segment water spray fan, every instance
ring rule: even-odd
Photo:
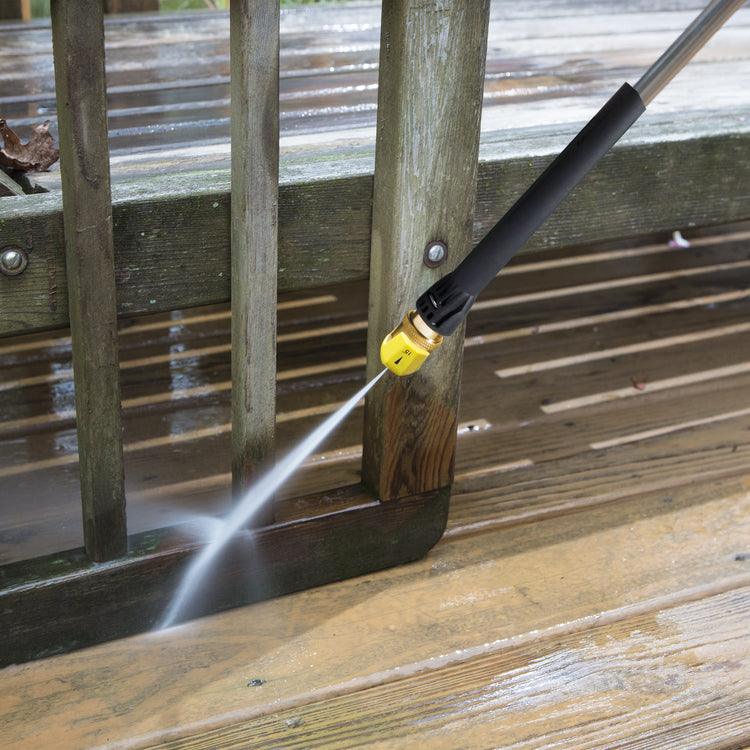
[[[418,370],[427,357],[442,344],[443,337],[454,332],[465,318],[478,295],[640,116],[655,97],[704,45],[735,11],[744,4],[745,0],[714,0],[707,7],[633,86],[625,83],[619,89],[455,269],[440,279],[418,297],[415,310],[410,310],[396,328],[382,342],[380,351],[383,364],[397,375],[408,375]]]

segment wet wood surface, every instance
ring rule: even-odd
[[[253,533],[241,530],[215,555],[209,569],[190,588],[189,595],[173,608],[172,603],[186,576],[193,576],[193,565],[207,547],[207,521],[180,525],[128,537],[128,553],[110,564],[93,565],[83,549],[71,550],[0,568],[0,626],[4,635],[0,648],[0,667],[47,657],[154,630],[167,620],[173,624],[418,560],[441,538],[445,528],[450,496],[448,488],[382,504],[359,484],[294,499],[295,510],[304,503],[305,511],[279,525],[263,525],[257,520],[263,509],[251,518]]]
[[[750,596],[747,472],[708,481],[686,481],[625,495],[616,502],[501,527],[466,523],[464,514],[473,497],[462,492],[454,499],[453,531],[421,562],[208,618],[172,631],[113,642],[96,648],[4,670],[0,688],[5,746],[17,750],[31,746],[160,748],[371,747],[547,747],[745,747],[748,737],[749,676],[747,619]]]
[[[471,508],[479,519],[488,513],[483,503],[507,502],[509,515],[551,511],[597,482],[597,467],[607,465],[613,479],[605,498],[632,474],[640,477],[638,487],[667,482],[687,466],[704,477],[742,469],[746,461],[742,438],[750,370],[747,355],[750,266],[747,230],[741,226],[724,235],[695,236],[689,249],[671,248],[664,237],[653,243],[550,252],[517,261],[495,280],[470,316],[465,349],[466,370],[459,415],[457,487],[476,493]],[[228,307],[217,306],[123,321],[119,327],[129,531],[136,533],[228,507],[230,481],[230,329]],[[70,337],[64,332],[6,339],[1,345],[0,491],[4,521],[0,539],[0,560],[8,562],[81,545]],[[281,454],[364,383],[367,317],[365,287],[346,285],[280,296],[276,430]],[[283,492],[280,499],[358,482],[363,412],[358,409]],[[652,450],[665,441],[662,454]]]
[[[668,236],[549,252],[517,260],[499,276],[468,319],[455,477],[446,534],[423,561],[225,613],[161,634],[149,634],[4,670],[0,689],[5,746],[114,747],[148,748],[297,747],[486,747],[488,740],[502,747],[744,747],[750,737],[747,723],[750,526],[748,309],[750,226],[736,225],[719,234],[684,230],[691,247],[671,247]],[[137,528],[161,525],[179,515],[218,511],[230,501],[228,372],[229,324],[226,308],[214,308],[134,321],[122,329],[130,519]],[[74,428],[64,397],[66,339],[38,335],[6,341],[4,409],[2,492],[8,524],[3,534],[4,559],[76,541]],[[366,311],[362,292],[349,285],[319,290],[318,296],[280,295],[279,431],[282,444],[289,445],[363,381]],[[332,488],[358,478],[362,417],[360,409],[284,489],[290,497],[317,487]],[[305,517],[305,506],[281,501],[279,521]],[[332,361],[330,354],[347,345],[347,359]]]
[[[420,293],[453,268],[471,248],[481,111],[481,97],[490,8],[487,2],[450,2],[434,8],[409,0],[397,0],[384,8],[379,87],[379,122],[373,194],[368,315],[368,378],[374,377],[382,370],[380,342],[414,305]],[[384,501],[451,486],[455,461],[456,429],[464,329],[442,344],[440,358],[431,359],[408,379],[381,379],[367,397],[364,416],[363,481]],[[446,253],[442,264],[424,263],[427,244],[441,241]],[[437,101],[435,91],[446,92]]]
[[[469,317],[457,440],[456,474],[446,535],[420,562],[225,613],[162,634],[149,634],[1,671],[0,704],[4,748],[65,748],[402,747],[750,747],[747,613],[750,600],[748,299],[750,228],[742,223],[714,231],[689,228],[691,221],[714,223],[720,211],[695,188],[714,159],[725,160],[728,181],[741,163],[744,103],[728,93],[743,72],[729,45],[701,71],[724,71],[710,84],[723,109],[702,121],[700,99],[677,93],[661,109],[657,150],[635,137],[632,144],[660,161],[602,229],[575,229],[581,239],[654,230],[642,239],[546,250],[519,258],[490,287]],[[231,501],[229,314],[226,304],[120,320],[129,524],[132,534],[227,510]],[[0,561],[8,562],[82,544],[69,335],[59,330],[0,341],[0,511]],[[282,453],[364,382],[366,340],[366,285],[327,285],[306,256],[308,291],[281,291],[278,312],[277,434]],[[292,523],[309,513],[299,495],[343,487],[359,480],[363,412],[359,408],[285,488],[277,503],[278,520]],[[554,52],[549,40],[542,46],[550,58],[587,56],[577,74],[602,80],[597,43],[616,50],[623,69],[663,41],[629,28],[627,11],[613,19],[624,36],[611,35],[611,5],[594,2],[585,32]],[[666,124],[679,134],[735,133],[697,162],[662,138]],[[659,218],[661,192],[681,195],[682,213],[661,212],[692,240],[689,248],[670,247]],[[214,162],[224,145],[187,146],[179,128],[161,127],[197,169]],[[520,120],[527,154],[560,138],[559,126]],[[508,163],[480,170],[480,195],[497,194]],[[553,117],[576,121],[581,114],[574,100],[560,95]],[[365,239],[370,191],[362,189],[355,227]],[[550,104],[527,95],[516,111],[537,118]],[[53,269],[61,229],[52,223],[41,230],[51,239],[46,262]],[[508,29],[535,22],[524,5],[511,7]],[[199,211],[226,210],[226,193],[203,196]],[[514,130],[485,137],[484,148],[512,147]],[[171,169],[174,151],[154,145],[155,164]],[[564,215],[552,234],[587,215],[584,205]],[[346,157],[370,159],[366,139]],[[675,174],[693,175],[690,190],[673,183]],[[691,112],[688,127],[669,107]],[[184,284],[185,269],[177,265],[172,281]],[[554,82],[530,75],[555,96]],[[490,221],[480,200],[477,225]],[[653,14],[671,28],[676,16]],[[133,221],[133,238],[149,229]],[[646,218],[631,222],[634,204]],[[510,171],[529,164],[520,154]],[[31,232],[32,210],[20,224]],[[370,117],[366,101],[355,117]],[[289,132],[284,147],[300,147]],[[570,30],[559,11],[554,24]]]
[[[199,17],[115,18],[107,23],[115,244],[119,314],[126,315],[225,301],[229,299],[229,146],[228,19],[224,13]],[[356,4],[344,10],[330,5],[281,14],[281,148],[279,206],[279,285],[285,290],[368,277],[380,12],[377,3]],[[701,0],[647,6],[634,0],[619,5],[539,1],[521,6],[493,3],[489,35],[474,241],[482,236],[623,81],[637,79],[702,8]],[[527,245],[535,249],[611,239],[686,226],[725,223],[750,217],[747,151],[750,138],[747,97],[750,87],[747,36],[749,10],[743,7],[656,100],[634,128]],[[32,249],[29,269],[11,284],[0,278],[0,334],[66,325],[66,284],[61,250],[62,218],[58,190],[59,170],[35,177],[53,192],[2,203],[1,240]],[[21,129],[55,115],[48,27],[36,23],[27,28],[9,24],[0,27],[0,102],[5,118]]]
[[[492,2],[483,126],[486,138],[490,133],[542,125],[585,122],[625,79],[633,83],[705,6],[702,0],[647,3],[635,0],[613,4],[601,1],[582,4],[577,0],[535,0],[520,5]],[[229,16],[223,13],[110,17],[107,22],[109,110],[114,182],[130,176],[229,166]],[[281,14],[281,115],[282,149],[293,170],[301,148],[321,153],[335,148],[342,163],[360,157],[372,158],[377,96],[380,2],[354,2],[345,6],[286,9]],[[711,108],[741,111],[748,100],[747,12],[743,8],[654,103],[654,112],[681,113],[680,119],[696,116],[712,96]],[[1,97],[3,117],[21,132],[42,118],[55,118],[50,30],[42,19],[29,25],[6,24],[0,28],[4,46],[0,55]],[[55,172],[45,182],[55,185]]]

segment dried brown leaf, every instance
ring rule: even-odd
[[[647,373],[639,373],[631,376],[631,381],[633,385],[637,390],[642,391],[646,389],[647,385],[648,377],[649,377]]]
[[[22,144],[15,132],[9,127],[4,119],[0,119],[0,134],[3,138],[4,146],[0,151],[0,165],[24,172],[41,171],[46,170],[59,159],[59,153],[53,137],[49,132],[50,121],[48,120],[34,127],[32,137],[26,144]]]

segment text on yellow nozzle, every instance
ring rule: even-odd
[[[386,336],[381,345],[380,352],[382,364],[399,376],[408,375],[417,371],[430,353],[440,346],[442,342],[442,336],[433,332],[421,319],[415,311],[410,311],[393,331]]]

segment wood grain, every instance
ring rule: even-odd
[[[507,529],[444,539],[424,561],[225,614],[172,631],[167,638],[148,635],[4,671],[1,689],[5,742],[10,749],[46,744],[54,737],[58,747],[95,747],[106,743],[129,748],[230,747],[289,743],[303,747],[336,740],[344,746],[370,746],[377,739],[404,747],[463,745],[474,741],[473,721],[506,739],[525,726],[528,742],[540,744],[546,727],[561,741],[581,735],[599,743],[608,718],[630,717],[616,724],[617,737],[642,740],[654,733],[673,732],[676,739],[704,716],[706,733],[716,744],[744,727],[731,696],[747,682],[743,627],[749,574],[735,556],[747,547],[747,488],[737,479],[636,496],[625,503]],[[348,722],[333,719],[347,706]],[[415,702],[400,700],[409,687]],[[546,701],[557,710],[540,714]],[[600,720],[584,722],[592,710]],[[706,702],[706,691],[718,699]]]
[[[231,7],[232,104],[232,226],[231,230],[232,368],[232,465],[234,494],[239,498],[246,492],[253,478],[272,465],[275,453],[276,321],[278,263],[279,87],[279,5],[275,0],[262,4],[240,0]]]
[[[127,550],[122,432],[112,222],[107,135],[102,4],[96,0],[65,0],[55,4],[52,17],[63,177],[63,200],[68,294],[75,387],[81,493],[85,549],[96,563],[121,557]]]
[[[745,656],[745,623],[749,613],[750,591],[747,587],[661,610],[606,618],[589,630],[551,635],[546,639],[464,658],[461,662],[412,674],[363,690],[283,710],[271,716],[151,746],[168,750],[198,750],[202,748],[306,748],[317,744],[340,747],[395,748],[414,747],[479,749],[489,747],[617,748],[632,747],[675,748],[717,746],[719,739],[738,748],[750,737],[750,723],[745,708],[750,696],[747,683],[748,667]]]
[[[546,471],[570,497],[589,498],[611,498],[612,489],[596,488],[592,473],[578,473],[601,461],[625,492],[644,486],[633,478],[649,465],[649,451],[658,450],[648,482],[670,483],[672,471],[689,482],[695,473],[742,471],[743,435],[731,428],[748,402],[747,333],[695,340],[689,334],[744,325],[748,314],[747,269],[725,267],[747,254],[747,233],[735,226],[725,235],[690,235],[692,247],[676,250],[662,243],[619,243],[615,246],[546,251],[520,258],[492,283],[482,306],[468,317],[469,343],[464,353],[469,375],[462,392],[459,421],[478,428],[457,435],[457,492],[488,490],[496,479],[506,501],[518,490],[526,501]],[[166,525],[179,513],[225,512],[229,495],[229,309],[222,307],[124,321],[121,333],[130,529],[138,532]],[[0,551],[5,561],[79,545],[76,455],[71,451],[73,403],[69,367],[69,340],[38,334],[4,342],[0,349],[4,382],[0,384],[0,403],[6,418],[0,428],[0,489],[6,521]],[[364,331],[366,287],[362,284],[324,288],[304,305],[303,293],[283,293],[280,298],[277,435],[282,451],[364,382]],[[291,480],[284,498],[360,481],[358,454],[334,462],[314,461]],[[623,455],[622,471],[611,468],[618,457],[593,456],[591,446],[655,432],[672,438],[664,443],[644,438],[639,453]],[[362,440],[362,411],[357,409],[321,452],[321,456],[341,456]],[[583,362],[499,380],[494,371],[508,367],[534,370],[534,363],[581,355]],[[544,489],[545,501],[528,506],[529,515],[549,512],[555,498]],[[631,353],[602,359],[593,354],[622,345],[635,348]],[[647,344],[681,335],[683,344],[662,349]],[[331,352],[344,349],[361,355],[345,362],[331,360]],[[569,478],[551,468],[559,460],[568,460]],[[425,476],[438,461],[413,467]],[[575,292],[594,283],[600,291]],[[523,505],[510,505],[508,518]],[[37,497],[33,507],[22,498]]]
[[[113,111],[113,193],[119,310],[125,315],[229,300],[230,233],[228,16],[208,14],[198,30],[184,18],[113,19],[108,23],[112,97],[125,96],[122,116]],[[367,4],[347,10],[340,25],[327,22],[329,7],[306,9],[305,23],[297,11],[282,13],[282,105],[291,107],[294,117],[282,118],[281,184],[279,199],[279,282],[282,290],[368,277],[369,264],[379,7]],[[493,3],[474,234],[476,243],[625,78],[635,79],[672,41],[703,5],[698,0],[645,7],[636,1],[613,8],[598,4],[572,14],[570,6],[536,0],[519,11],[505,3]],[[656,100],[645,116],[526,246],[533,250],[746,219],[750,214],[747,196],[747,85],[747,10],[741,9],[701,54]],[[59,172],[38,177],[54,193],[3,203],[0,242],[26,247],[32,263],[22,277],[0,280],[0,334],[67,325]],[[39,27],[19,30],[4,32],[0,65],[9,100],[4,116],[28,118],[28,111],[53,98],[49,30]],[[218,97],[224,102],[221,137],[201,105]],[[344,108],[356,122],[323,121],[317,116]],[[143,47],[160,46],[167,60],[145,62]],[[35,92],[17,90],[30,70],[39,72]],[[196,111],[170,109],[175,97]],[[145,97],[155,98],[149,109],[137,106]],[[313,91],[330,93],[315,105]],[[359,58],[351,59],[355,31]],[[184,278],[201,278],[201,284],[184,284]],[[179,143],[170,142],[170,133],[178,133]],[[174,81],[185,81],[178,95]],[[331,102],[331,89],[342,92]],[[346,84],[335,86],[339,74]],[[165,141],[156,149],[153,138]]]
[[[747,218],[747,127],[742,96],[747,44],[740,25],[667,92],[665,102],[600,167],[508,272],[497,278],[469,320],[455,477],[447,531],[426,559],[195,621],[167,634],[146,634],[3,670],[0,691],[4,747],[119,748],[347,747],[400,748],[568,747],[743,748],[750,746],[748,719],[748,439],[747,226],[727,228],[706,242],[699,227]],[[306,152],[281,175],[279,238],[282,298],[301,307],[279,310],[279,364],[277,433],[280,444],[290,444],[364,379],[364,292],[368,266],[372,150],[365,137],[373,71],[352,100],[363,139],[342,157],[328,136],[288,135],[285,145]],[[639,0],[621,3],[535,0],[495,5],[496,52],[525,58],[525,79],[496,59],[489,71],[487,116],[474,233],[479,235],[564,143],[594,98],[642,62],[693,15],[693,0],[678,0],[667,13]],[[173,504],[196,513],[220,513],[229,473],[228,326],[214,308],[194,317],[163,312],[122,336],[129,473],[136,542],[166,544],[147,558],[156,568],[185,563],[158,528]],[[175,186],[163,153],[155,161],[166,173],[115,187],[116,249],[120,314],[229,299],[229,172],[185,160]],[[414,553],[413,538],[439,537],[442,514],[406,503],[367,503],[358,524],[361,496],[343,488],[358,482],[362,416],[358,412],[294,479],[277,503],[281,526],[262,537],[262,546],[280,557],[270,583],[315,584],[319,558],[334,573],[362,556],[393,560],[394,547]],[[23,337],[0,353],[6,389],[0,388],[0,409],[13,429],[0,436],[0,471],[74,455],[69,340],[46,335]],[[0,237],[30,250],[30,275],[0,281],[0,316],[7,331],[64,324],[67,295],[59,195],[15,198],[0,222]],[[79,549],[22,566],[2,566],[5,646],[17,659],[46,626],[78,639],[73,621],[93,623],[77,574],[90,564]],[[1,553],[76,546],[77,480],[67,468],[49,466],[3,478]],[[109,563],[94,568],[98,581],[111,577],[152,603],[167,596],[163,579]],[[113,57],[112,84],[131,99],[116,121],[126,131],[154,102],[146,90],[125,92],[125,59]],[[311,41],[303,59],[326,77],[328,38],[300,15],[287,15]],[[212,582],[219,590],[245,580],[258,587],[263,568],[242,555]],[[25,606],[22,593],[52,571],[67,600]],[[107,602],[101,608],[106,632],[144,623],[143,611]],[[226,55],[208,23],[189,25],[188,53]],[[300,288],[348,279],[310,319]],[[411,465],[420,482],[432,482],[446,459],[437,452]],[[352,43],[370,44],[351,9],[340,10]],[[0,65],[23,63],[16,38],[6,38]],[[108,27],[119,42],[142,26],[119,18]],[[665,244],[676,226],[694,243],[678,252]],[[194,109],[219,121],[226,96],[215,89],[216,104]],[[205,71],[179,61],[195,92]],[[437,409],[428,430],[441,437],[449,420]],[[331,352],[346,347],[348,365],[330,369]],[[295,99],[299,121],[322,122]],[[404,393],[395,394],[388,418],[399,419]],[[615,248],[563,245],[605,239]],[[36,32],[26,39],[37,52],[45,43]],[[306,563],[290,573],[288,560],[296,555]],[[643,233],[636,247],[622,238]],[[315,534],[304,531],[314,511]]]
[[[236,536],[213,564],[219,579],[205,580],[183,611],[180,619],[192,619],[232,607],[368,573],[379,568],[406,563],[423,556],[439,539],[445,527],[449,495],[445,490],[386,504],[376,502],[358,485],[302,500],[308,510],[305,517]],[[4,634],[0,657],[0,665],[5,666],[152,630],[162,618],[191,560],[207,542],[205,532],[190,526],[173,528],[131,537],[128,555],[110,565],[93,566],[79,549],[4,567],[0,570],[0,619]]]
[[[381,371],[380,343],[413,305],[419,293],[469,252],[479,139],[481,90],[490,4],[442,3],[431,9],[421,3],[397,0],[383,5],[379,94],[380,112],[374,182],[368,333],[368,378]],[[389,375],[368,394],[365,408],[363,479],[381,499],[388,500],[449,485],[452,481],[463,336],[462,330],[441,346],[441,355],[409,379],[396,379]],[[429,269],[423,261],[425,246],[434,240],[446,243],[449,262],[438,269]],[[446,92],[437,101],[433,92]]]
[[[747,332],[595,359],[500,380],[495,370],[743,323],[748,315],[747,268],[717,269],[747,253],[747,227],[732,227],[720,238],[688,233],[692,246],[679,251],[657,242],[547,251],[520,259],[490,285],[488,300],[509,301],[471,313],[468,334],[488,341],[467,346],[456,460],[458,468],[446,534],[424,561],[183,625],[168,642],[144,636],[3,671],[2,707],[9,747],[56,743],[62,747],[173,747],[333,744],[392,747],[482,747],[486,736],[535,748],[553,741],[562,747],[619,745],[666,747],[701,746],[742,747],[744,684],[748,479]],[[211,486],[216,459],[230,447],[207,438],[179,442],[156,459],[144,452],[127,454],[143,474],[158,459],[159,473],[145,489],[163,487],[169,502],[184,502],[192,492],[194,507],[206,512],[229,479]],[[227,322],[207,310],[194,322],[157,317],[123,337],[131,361],[159,358],[175,344],[175,331],[186,337],[180,355],[228,336]],[[317,486],[329,488],[320,501],[329,512],[344,512],[347,499],[329,489],[358,477],[357,453],[338,462],[312,461],[289,485],[276,513],[285,524],[308,519],[311,507],[294,498]],[[316,375],[307,393],[295,377],[280,383],[279,410],[300,409],[300,420],[279,421],[280,438],[302,434],[315,422],[314,412],[351,390],[352,381],[321,383]],[[328,336],[294,336],[279,348],[281,367],[312,366],[357,332],[348,329]],[[364,319],[362,288],[322,289],[316,314],[337,324]],[[35,375],[61,354],[45,333],[41,350],[11,348],[3,367]],[[281,296],[280,332],[314,330],[321,320],[305,322],[296,295]],[[634,396],[548,413],[543,406],[615,388],[630,388]],[[130,513],[145,525],[158,518],[159,495],[133,496]],[[151,440],[166,411],[130,423],[132,440]],[[356,445],[363,426],[356,413],[327,451]],[[66,509],[37,493],[57,543]],[[15,481],[13,492],[65,479],[40,470]],[[198,471],[206,454],[213,456],[204,487],[184,477],[186,463]],[[209,383],[226,381],[227,354],[222,369],[206,356]],[[591,444],[654,429],[662,431],[594,450]],[[613,287],[584,293],[557,294],[610,278]],[[21,521],[4,536],[49,533]],[[128,368],[126,378],[151,384],[153,372]],[[17,399],[3,402],[6,414],[18,408]],[[681,378],[672,388],[658,386],[668,378]]]

